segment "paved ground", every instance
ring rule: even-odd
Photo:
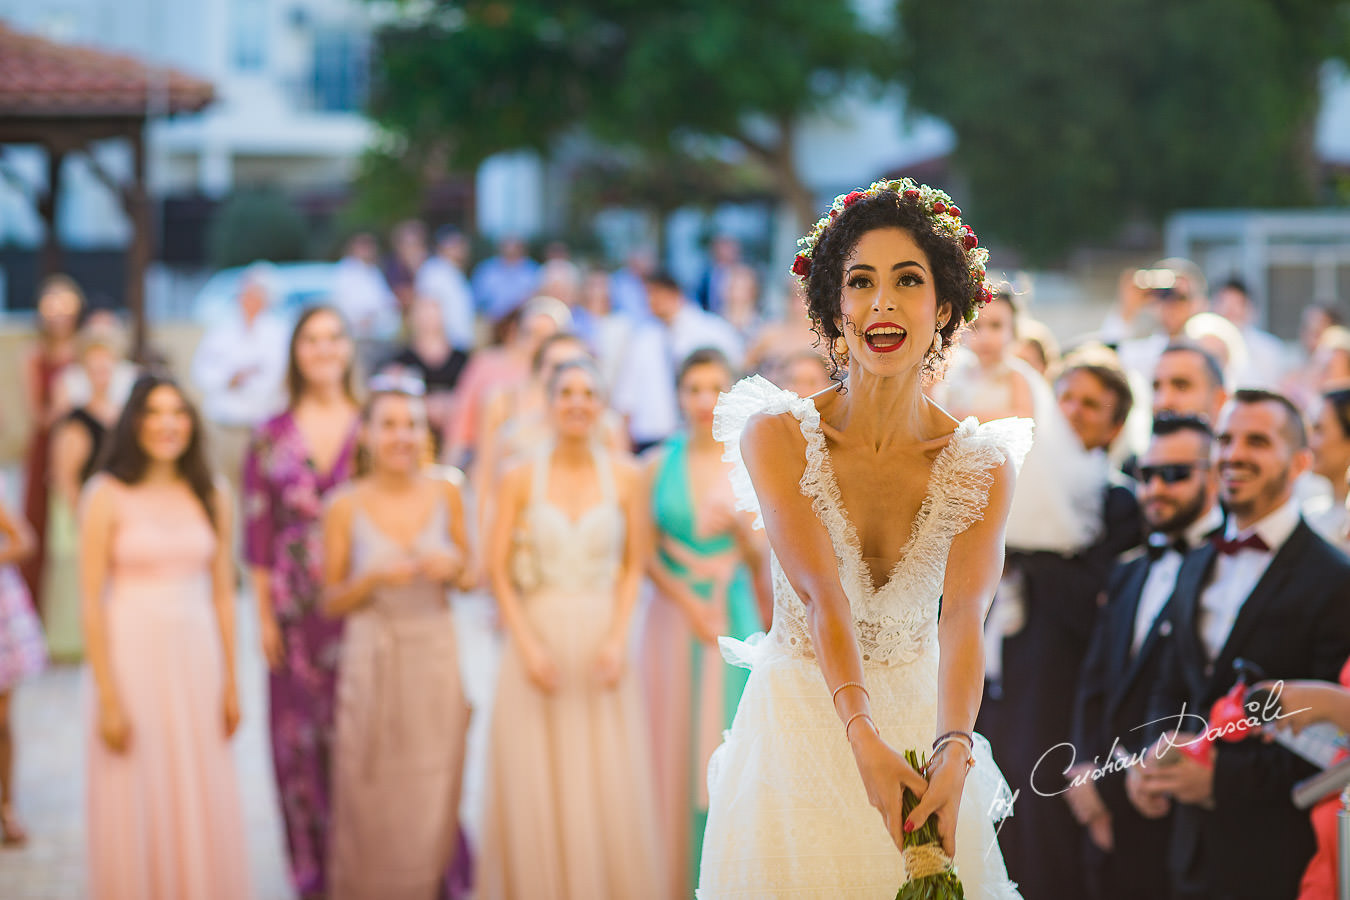
[[[21,686],[16,693],[14,731],[18,741],[17,804],[32,837],[25,848],[0,850],[0,900],[77,900],[84,896],[83,828],[85,670],[81,667],[58,667]],[[240,673],[244,720],[235,742],[249,838],[250,861],[257,900],[290,900],[293,896],[286,877],[282,834],[267,743],[264,668],[257,650],[256,629],[249,602],[243,602],[240,620]],[[496,655],[486,603],[475,598],[459,602],[456,607],[467,690],[478,714],[471,731],[465,795],[466,823],[475,823],[481,799],[482,742]]]

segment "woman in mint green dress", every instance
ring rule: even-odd
[[[735,511],[723,446],[712,438],[713,409],[721,392],[729,390],[734,376],[726,359],[714,349],[694,351],[679,368],[678,391],[685,428],[644,457],[650,483],[655,552],[648,568],[654,589],[645,610],[640,659],[649,712],[662,842],[672,877],[668,898],[690,898],[697,874],[708,804],[706,781],[707,762],[733,717],[749,672],[724,663],[716,641],[721,634],[743,639],[769,625],[757,598],[756,579],[766,558],[761,533],[752,531],[753,515]]]

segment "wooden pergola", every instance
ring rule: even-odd
[[[145,131],[148,118],[199,111],[212,102],[215,93],[212,84],[171,69],[152,67],[131,57],[57,42],[14,31],[0,22],[0,175],[26,192],[33,189],[3,158],[5,144],[40,144],[47,153],[46,192],[33,191],[46,234],[39,271],[45,276],[61,271],[62,261],[57,215],[63,161],[71,154],[83,155],[91,172],[117,196],[132,225],[132,237],[127,253],[125,303],[132,317],[135,352],[140,356],[146,345],[144,290],[145,275],[152,251],[150,212],[145,176]],[[119,181],[101,165],[92,151],[93,143],[118,138],[129,142],[133,161],[130,181]]]

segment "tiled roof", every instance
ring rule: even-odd
[[[13,30],[0,22],[0,116],[76,117],[144,115],[147,109],[147,93],[153,77],[156,91],[167,85],[167,104],[161,104],[158,109],[170,113],[198,111],[213,100],[212,84],[172,69],[154,69],[131,57],[79,46],[62,44]]]

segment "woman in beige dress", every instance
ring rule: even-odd
[[[547,385],[551,444],[504,475],[488,549],[491,580],[508,630],[494,706],[479,882],[482,900],[597,900],[648,896],[666,882],[658,857],[650,764],[637,682],[628,669],[629,624],[645,559],[647,516],[640,472],[629,460],[616,458],[593,441],[593,428],[603,406],[595,364],[581,359],[560,365]]]
[[[370,471],[337,496],[324,517],[325,609],[330,615],[347,617],[338,671],[332,822],[328,882],[331,900],[432,900],[456,854],[458,815],[469,708],[461,685],[455,630],[446,590],[465,579],[468,548],[460,492],[455,482],[422,473],[429,436],[423,397],[411,387],[377,379],[363,414],[362,441]]]

